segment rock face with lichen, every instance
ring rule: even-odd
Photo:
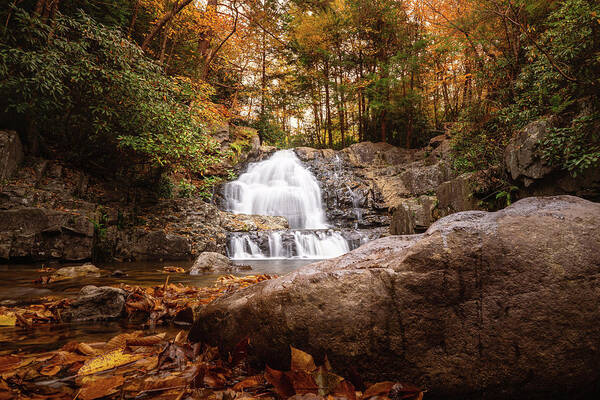
[[[495,399],[516,398],[541,399],[569,399],[575,394],[598,398],[600,336],[598,299],[600,286],[600,204],[569,196],[523,199],[498,212],[471,211],[454,214],[436,221],[423,235],[393,236],[373,241],[343,256],[309,265],[285,276],[261,283],[217,300],[203,308],[190,334],[190,339],[217,344],[230,351],[244,337],[249,336],[254,355],[272,367],[281,369],[288,365],[289,345],[322,357],[326,355],[337,371],[349,372],[353,370],[366,378],[408,381],[426,388],[430,398],[456,399],[467,398]]]

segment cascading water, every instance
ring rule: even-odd
[[[328,227],[322,205],[321,193],[319,185],[314,175],[303,166],[292,150],[283,150],[277,152],[266,161],[251,164],[247,172],[241,175],[238,180],[226,184],[224,193],[227,203],[227,208],[232,212],[238,214],[247,214],[281,216],[287,217],[290,229],[324,229]]]
[[[255,214],[287,217],[290,231],[275,231],[260,233],[237,233],[230,236],[228,250],[231,259],[271,258],[297,258],[320,259],[339,256],[351,250],[351,244],[340,231],[329,229],[322,203],[321,189],[315,176],[305,168],[292,150],[283,150],[275,153],[267,160],[251,164],[246,173],[242,174],[238,180],[228,183],[223,190],[228,210],[237,214]]]

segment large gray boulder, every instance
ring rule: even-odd
[[[366,379],[409,381],[428,389],[427,397],[448,399],[479,398],[491,399],[520,398],[526,399],[571,398],[597,394],[600,377],[600,306],[600,204],[569,196],[524,199],[499,212],[468,211],[451,215],[436,222],[422,235],[388,237],[371,242],[341,257],[309,265],[283,277],[263,282],[215,301],[201,310],[189,338],[231,348],[248,334],[255,355],[276,369],[288,366],[289,344],[321,357],[326,354],[336,370],[346,374],[353,368]]]
[[[18,134],[14,131],[0,131],[0,182],[11,177],[23,159],[23,148]]]

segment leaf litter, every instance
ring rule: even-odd
[[[146,336],[142,330],[120,334],[105,342],[87,343],[77,341],[68,343],[58,350],[33,354],[21,353],[0,356],[0,399],[46,400],[145,399],[183,400],[202,399],[221,400],[254,399],[325,400],[423,400],[424,391],[410,384],[394,382],[383,382],[367,385],[365,392],[357,391],[352,381],[334,373],[326,357],[322,366],[317,366],[312,355],[290,346],[291,363],[289,371],[281,371],[265,366],[264,370],[255,370],[247,360],[250,341],[247,337],[239,343],[231,354],[221,355],[217,348],[205,344],[188,342],[186,330],[172,337],[162,333]],[[126,308],[129,318],[139,313],[145,313],[152,324],[172,322],[182,310],[193,309],[208,303],[223,294],[232,292],[269,278],[265,276],[239,277],[227,276],[220,278],[215,288],[200,288],[169,284],[151,288],[120,286],[129,292]],[[68,300],[47,299],[44,303],[20,309],[0,308],[3,323],[13,324],[28,329],[37,324],[59,322],[61,310],[68,306]]]

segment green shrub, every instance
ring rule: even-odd
[[[147,57],[137,45],[131,42],[118,30],[102,26],[81,12],[74,18],[58,14],[50,27],[21,9],[17,9],[4,41],[0,45],[0,122],[24,130],[32,126],[36,127],[45,148],[58,150],[65,158],[84,166],[90,164],[103,169],[128,169],[132,164],[167,170],[179,170],[202,173],[207,166],[219,160],[221,156],[216,143],[204,134],[203,124],[216,117],[215,107],[208,99],[213,90],[207,85],[195,83],[186,78],[166,76],[157,64]]]

